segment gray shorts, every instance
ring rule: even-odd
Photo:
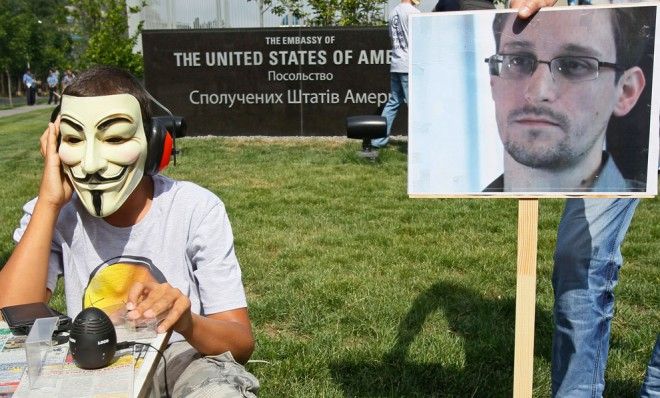
[[[229,351],[219,355],[203,356],[188,343],[184,341],[171,343],[164,353],[167,363],[167,374],[168,390],[171,397],[205,398],[256,397],[260,385],[256,377],[247,371],[244,366],[236,362]],[[165,397],[164,368],[164,362],[160,360],[154,377],[152,390],[148,397]]]

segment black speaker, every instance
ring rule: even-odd
[[[116,349],[117,339],[115,328],[107,314],[98,308],[93,307],[89,307],[80,312],[74,321],[70,332],[69,339],[70,352],[76,365],[81,368],[86,369],[95,369],[105,367],[113,360]]]
[[[349,116],[346,120],[346,129],[348,138],[359,139],[372,139],[386,137],[387,135],[387,122],[385,117],[378,115],[361,115],[357,116]]]

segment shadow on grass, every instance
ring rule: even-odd
[[[510,396],[512,389],[514,343],[515,301],[511,299],[488,298],[471,289],[446,282],[439,282],[417,297],[406,316],[399,324],[396,343],[381,361],[360,362],[346,361],[330,364],[332,376],[342,387],[346,396],[368,397],[381,396],[467,396]],[[409,359],[409,352],[414,340],[422,330],[427,318],[435,311],[442,311],[449,323],[450,333],[463,339],[464,366],[444,366],[440,363],[417,363]],[[551,313],[536,309],[536,353],[549,361],[551,341]]]

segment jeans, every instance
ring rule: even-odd
[[[380,148],[386,146],[388,142],[393,122],[400,106],[404,103],[408,102],[408,73],[390,73],[391,92],[388,101],[383,110],[381,115],[386,118],[387,124],[387,136],[382,138],[374,139],[370,142],[373,147]]]
[[[614,288],[618,281],[618,273],[623,261],[620,248],[640,199],[620,199],[568,199],[559,225],[552,282],[554,291],[554,317],[555,325],[552,348],[552,395],[560,397],[601,397],[605,386],[604,375],[608,354],[611,324],[614,311]],[[658,397],[660,393],[644,390],[660,383],[658,364],[660,360],[660,337],[656,343],[645,382],[640,395]],[[655,361],[655,371],[652,365]]]

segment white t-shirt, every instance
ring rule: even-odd
[[[84,208],[75,195],[61,210],[54,233],[49,263],[47,287],[53,292],[58,278],[63,275],[68,316],[74,318],[83,308],[83,294],[98,287],[90,276],[102,275],[110,266],[115,274],[136,275],[133,273],[126,274],[126,263],[130,263],[129,267],[142,273],[147,272],[159,282],[166,281],[191,299],[191,312],[203,315],[246,307],[246,300],[241,278],[241,272],[234,250],[232,229],[222,201],[213,193],[193,183],[177,181],[157,174],[154,179],[154,196],[151,207],[145,217],[134,226],[122,228],[112,226],[102,219],[91,216]],[[14,234],[14,240],[18,242],[25,231],[36,202],[36,198],[24,205],[24,216]]]
[[[411,14],[420,13],[420,11],[412,5],[408,3],[401,3],[391,10],[388,20],[388,27],[392,45],[390,73],[408,73],[409,49],[409,17]]]

